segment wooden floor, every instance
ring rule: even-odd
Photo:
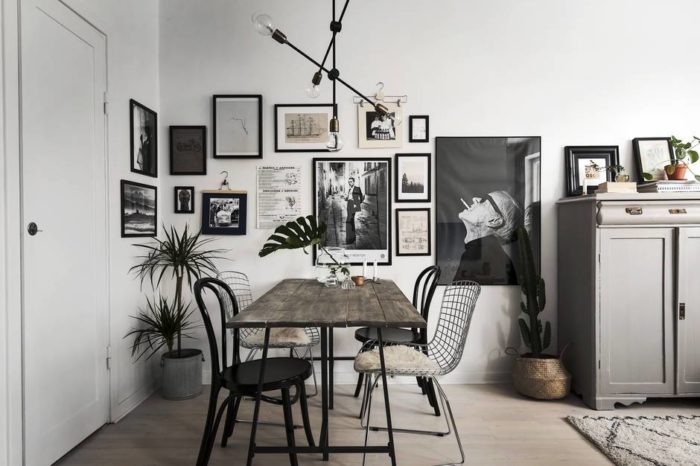
[[[564,421],[567,415],[626,415],[697,414],[700,409],[698,400],[657,400],[611,412],[597,412],[587,409],[578,398],[573,396],[559,402],[540,402],[525,399],[515,394],[509,385],[449,385],[444,387],[451,400],[467,457],[467,465],[609,465],[608,459]],[[201,435],[207,399],[205,395],[192,400],[176,402],[166,401],[155,395],[118,423],[105,426],[57,463],[61,466],[96,465],[105,466],[194,465]],[[395,434],[398,465],[432,465],[456,460],[460,457],[453,436],[443,438],[405,434]],[[427,402],[412,385],[392,385],[390,389],[395,426],[441,429],[445,420],[431,415]],[[361,443],[363,438],[357,417],[360,401],[350,396],[354,387],[339,385],[336,389],[335,410],[331,412],[331,442],[337,444]],[[211,465],[244,465],[250,425],[239,423],[227,448],[214,447]],[[314,465],[362,465],[362,455],[333,455],[329,463],[322,462],[318,455],[299,455],[300,463]],[[284,445],[284,430],[279,427],[261,426],[258,431],[258,444],[263,445]],[[253,460],[256,466],[281,465],[288,464],[287,455],[258,455]],[[320,420],[319,397],[311,398],[312,422],[317,437]],[[263,420],[281,420],[281,407],[264,404]],[[380,396],[375,396],[373,419],[377,424],[383,422],[383,404]],[[390,465],[386,455],[368,455],[367,465]],[[386,443],[386,433],[370,432],[370,443]],[[247,401],[242,405],[240,418],[250,418],[253,402]],[[301,445],[305,440],[302,430],[297,430],[297,443]],[[295,423],[301,420],[295,405]]]

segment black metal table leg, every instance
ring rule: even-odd
[[[387,425],[387,429],[389,440],[389,453],[391,460],[392,466],[396,466],[396,461],[391,417],[389,397],[386,373],[381,328],[377,327],[377,339],[379,350],[381,373],[385,406]]]
[[[329,338],[328,342],[329,346],[329,384],[328,388],[329,392],[329,409],[332,410],[334,409],[334,330],[331,326],[329,329]]]
[[[329,443],[328,438],[328,327],[320,327],[321,339],[321,389],[322,411],[322,422],[319,442],[319,446],[322,450],[323,454],[323,460],[328,462],[329,458],[328,447]]]
[[[265,328],[264,341],[261,363],[260,364],[260,371],[255,401],[254,413],[252,421],[251,432],[246,466],[251,466],[255,450],[255,439],[262,395],[262,391],[264,379],[264,375],[270,335],[270,327]]]

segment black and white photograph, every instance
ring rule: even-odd
[[[600,183],[613,181],[613,175],[610,168],[619,165],[619,146],[565,146],[566,165],[567,195],[572,196],[594,193]],[[584,185],[586,189],[584,193]]]
[[[484,285],[516,285],[519,256],[517,232],[520,227],[525,227],[531,237],[535,259],[539,265],[540,235],[540,153],[541,143],[539,137],[437,137],[436,142],[436,236],[437,264],[442,270],[439,284],[448,284],[455,280],[472,280]]]
[[[389,109],[388,113],[382,114],[376,111],[373,106],[365,105],[358,105],[358,128],[359,148],[396,148],[402,146],[403,136],[403,124],[395,124],[395,119],[401,120],[403,109],[397,105],[388,103],[385,106]]]
[[[213,95],[213,122],[214,158],[262,158],[263,135],[262,130],[262,95]]]
[[[314,158],[313,163],[313,173],[315,190],[314,201],[314,211],[319,220],[327,224],[326,242],[325,246],[343,248],[353,264],[372,263],[376,261],[379,265],[391,265],[391,223],[390,212],[391,190],[391,158],[366,158],[348,159]]]
[[[131,171],[137,173],[152,177],[158,177],[157,126],[157,114],[146,106],[132,99],[130,101],[130,136],[131,158]]]
[[[329,123],[333,115],[333,104],[276,104],[275,109],[275,152],[329,152],[326,146],[329,141]]]
[[[176,186],[174,189],[174,198],[175,206],[174,213],[179,214],[194,213],[194,192],[195,194],[194,186]]]
[[[247,201],[247,193],[234,191],[229,192],[225,191],[204,191],[202,194],[202,233],[214,235],[246,235]]]
[[[207,152],[206,141],[206,126],[170,126],[170,175],[206,175],[206,156]]]
[[[157,235],[157,187],[129,181],[121,179],[121,237],[149,237]]]
[[[430,208],[412,208],[410,209],[398,209],[395,211],[396,219],[395,225],[396,233],[396,256],[431,256],[430,215]]]
[[[430,202],[431,198],[431,153],[424,153],[422,154],[395,154],[395,202]]]
[[[637,138],[633,139],[633,145],[636,164],[637,178],[640,182],[649,182],[663,180],[667,178],[664,167],[672,162],[675,159],[670,137],[658,137],[656,138]]]
[[[429,115],[410,115],[409,118],[409,142],[429,142]]]

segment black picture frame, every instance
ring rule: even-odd
[[[207,133],[206,126],[202,125],[174,125],[169,127],[170,159],[170,175],[206,175],[207,171]]]
[[[431,202],[432,182],[432,153],[397,153],[394,157],[394,201],[398,203],[420,203]],[[422,158],[426,159],[425,164],[426,172],[423,178],[425,182],[425,187],[424,196],[412,198],[409,193],[403,191],[403,175],[400,173],[402,164],[400,160],[403,159],[415,159]]]
[[[336,110],[338,106],[331,103],[320,103],[318,104],[275,104],[274,109],[275,152],[286,153],[315,152],[330,152],[326,147],[329,137],[328,131],[329,129],[328,125],[335,109]],[[320,122],[319,126],[323,129],[322,133],[326,136],[319,135],[320,142],[315,143],[308,143],[308,147],[288,148],[283,148],[283,137],[280,133],[281,130],[286,131],[286,127],[280,126],[280,111],[293,108],[323,108],[327,109],[328,121]]]
[[[213,235],[245,235],[247,230],[247,192],[219,190],[217,191],[203,191],[201,195],[201,218],[202,224],[201,228],[202,234]],[[229,218],[230,225],[226,225],[226,217],[223,218],[223,223],[219,224],[220,220],[218,216],[218,211],[214,212],[212,208],[216,207],[220,209],[222,205],[228,204],[231,200],[231,214]],[[235,213],[236,205],[238,209],[237,218]]]
[[[213,124],[212,133],[214,158],[263,158],[263,119],[262,94],[218,94],[212,97]],[[240,114],[234,112],[232,108],[227,109],[223,108],[226,101],[239,103]],[[225,136],[230,141],[218,141]],[[223,119],[217,117],[220,111]],[[243,105],[243,103],[250,104],[252,101],[254,105]],[[235,130],[235,135],[231,137],[225,135],[234,134]],[[254,145],[254,149],[247,146]],[[226,147],[228,143],[231,147]]]
[[[127,180],[121,180],[120,185],[120,202],[121,238],[134,237],[152,237],[157,236],[158,222],[158,210],[157,187]]]
[[[140,174],[156,178],[158,177],[158,132],[157,113],[134,99],[130,99],[130,148],[131,172]],[[136,126],[137,122],[135,117],[138,113],[139,119],[139,136],[136,135]]]
[[[399,208],[395,210],[395,232],[396,254],[397,257],[402,256],[430,256],[432,255],[431,214],[431,208]],[[424,212],[426,216],[425,222],[427,229],[427,238],[425,238],[426,242],[427,250],[426,252],[413,252],[415,253],[402,252],[401,246],[403,243],[401,235],[402,230],[401,225],[401,213],[405,212]]]
[[[612,173],[608,168],[612,166],[619,165],[619,146],[565,146],[566,170],[566,188],[568,196],[575,196],[583,194],[583,185],[579,182],[580,176],[579,161],[584,159],[605,161],[605,180],[609,182],[613,181]],[[597,188],[597,184],[592,184],[587,187],[587,194],[593,193]]]
[[[412,143],[429,142],[430,135],[429,126],[429,115],[409,115],[409,142]],[[420,119],[425,120],[425,138],[418,138],[414,136],[414,121]]]
[[[195,212],[195,190],[194,186],[174,186],[174,214],[189,214]]]
[[[666,175],[664,169],[665,165],[671,164],[675,161],[675,154],[672,146],[670,137],[643,137],[633,139],[633,150],[635,159],[637,180],[641,183],[650,182],[666,179]],[[654,152],[666,150],[666,154],[654,154],[655,160],[651,160],[650,147],[641,147],[649,145],[646,143],[657,143]],[[644,175],[645,171],[653,176],[653,180],[645,180]],[[660,162],[664,164],[659,167]]]

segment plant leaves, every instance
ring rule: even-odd
[[[545,326],[543,338],[542,350],[546,349],[550,346],[551,342],[551,326],[549,321],[547,321]]]
[[[697,151],[693,150],[688,150],[687,153],[689,155],[691,162],[692,163],[696,163],[700,157]]]
[[[262,248],[258,253],[260,257],[264,257],[272,253],[281,249],[302,249],[322,242],[327,227],[324,222],[319,224],[315,216],[310,215],[306,217],[300,217],[276,228],[274,232],[266,241]]]
[[[652,174],[645,172],[643,172],[642,175],[644,180],[647,181],[652,181],[654,178]]]
[[[530,332],[524,319],[520,318],[519,317],[518,321],[521,334],[523,341],[527,347],[530,347],[530,343],[531,339],[530,336]]]

